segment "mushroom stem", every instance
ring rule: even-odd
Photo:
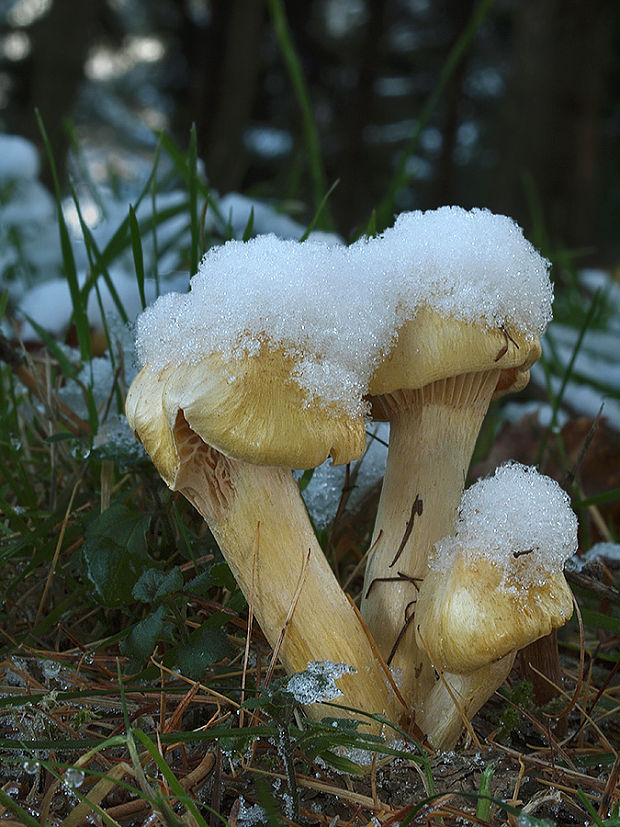
[[[399,391],[373,399],[373,404],[382,406],[384,417],[390,420],[390,442],[386,469],[365,578],[362,613],[385,659],[389,660],[402,693],[416,712],[435,683],[434,673],[427,656],[415,643],[415,623],[405,625],[415,607],[419,585],[426,575],[428,555],[438,540],[452,532],[471,457],[481,425],[498,382],[499,370],[465,374],[434,382],[418,390]]]
[[[339,678],[338,687],[343,693],[336,703],[373,713],[395,714],[395,700],[378,659],[374,656],[366,633],[338,583],[317,541],[296,483],[289,469],[256,465],[230,458],[203,442],[179,412],[174,431],[175,445],[180,461],[173,487],[183,493],[206,520],[234,576],[247,599],[253,601],[253,613],[272,648],[280,644],[279,656],[288,674],[303,671],[311,661],[326,660],[346,663],[357,671]],[[311,716],[319,719],[326,715],[355,718],[354,714],[315,704],[307,709]]]
[[[418,710],[417,723],[429,739],[434,748],[440,750],[449,750],[455,746],[464,728],[489,698],[504,682],[511,670],[515,657],[515,653],[510,653],[494,663],[489,664],[467,675],[442,673],[442,678],[435,684],[428,697]]]

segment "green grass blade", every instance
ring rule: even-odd
[[[86,283],[82,289],[83,296],[87,296],[92,288],[96,288],[99,275],[105,280],[110,295],[123,322],[127,323],[128,319],[120,298],[112,281],[101,253],[89,227],[84,218],[78,198],[73,185],[70,186],[83,237],[91,271]],[[102,321],[105,325],[105,319],[102,314]]]
[[[6,310],[8,302],[9,296],[9,292],[7,287],[0,295],[0,321],[4,317]]]
[[[598,827],[605,827],[605,824],[602,820],[586,795],[581,789],[577,789],[577,795],[580,801],[588,813],[592,820],[592,824]]]
[[[577,501],[573,503],[573,508],[586,507],[593,505],[600,505],[612,503],[620,501],[620,488],[615,488],[603,493]]]
[[[329,198],[340,182],[340,179],[337,179],[325,194],[322,199],[316,211],[314,216],[300,240],[302,242],[307,239],[316,226],[323,210],[327,204]]]
[[[594,294],[589,308],[578,334],[571,356],[563,374],[561,383],[557,394],[553,394],[550,381],[548,384],[550,395],[552,410],[552,414],[550,422],[541,440],[534,464],[539,466],[545,453],[549,439],[557,424],[557,417],[565,391],[572,374],[574,364],[583,342],[584,337],[598,308],[598,304],[601,294],[599,289]]]
[[[303,129],[310,165],[314,203],[317,211],[323,199],[327,188],[325,172],[321,155],[318,131],[315,121],[311,100],[303,74],[300,61],[296,52],[287,19],[283,0],[267,0],[276,35],[293,87],[301,112]],[[326,205],[322,213],[321,229],[332,230],[334,225],[329,209]]]
[[[190,260],[190,276],[192,276],[197,272],[199,260],[201,256],[201,242],[198,215],[198,185],[197,162],[197,136],[195,124],[193,124],[190,133],[190,140],[188,158],[188,181],[191,235]]]
[[[92,358],[90,328],[87,316],[86,305],[87,297],[82,294],[79,285],[74,256],[67,226],[63,215],[61,194],[53,152],[39,111],[35,109],[38,125],[42,135],[53,179],[57,209],[57,213],[64,273],[69,286],[73,309],[73,320],[75,324],[79,348],[82,359],[86,360]]]
[[[194,818],[199,827],[208,827],[207,822],[202,818],[191,796],[182,786],[159,751],[156,745],[146,733],[139,729],[133,729],[132,733],[147,751],[165,779],[174,795]],[[228,824],[227,820],[222,816],[207,806],[203,804],[205,808],[218,817],[223,824]]]
[[[158,241],[157,230],[157,223],[155,220],[152,227],[153,261],[153,272],[155,283],[155,292],[157,298],[160,294],[159,261]],[[152,179],[151,190],[151,213],[154,218],[157,214],[157,167],[159,163],[159,156],[161,145],[159,141],[153,167],[154,174]]]
[[[245,228],[243,234],[242,238],[243,242],[247,242],[252,237],[254,222],[254,208],[252,205],[249,217]]]
[[[490,764],[483,771],[480,782],[479,795],[480,797],[477,803],[476,810],[476,818],[487,821],[490,819],[491,803],[490,794],[491,796],[491,780],[494,773],[494,769]]]
[[[134,208],[130,204],[129,211],[129,224],[132,248],[136,277],[142,308],[144,310],[146,306],[145,283],[144,263],[142,245],[141,241],[140,230]]]
[[[590,610],[584,607],[581,612],[584,625],[594,629],[603,629],[616,635],[620,635],[620,617],[615,617]]]
[[[11,812],[20,818],[21,822],[28,827],[41,827],[40,823],[25,810],[16,803],[4,790],[0,789],[0,804],[10,812]]]
[[[58,363],[65,378],[75,378],[78,372],[74,367],[71,362],[59,346],[56,341],[45,329],[25,313],[24,318],[29,322],[47,349]]]

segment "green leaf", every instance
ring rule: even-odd
[[[87,529],[83,552],[88,576],[95,588],[97,595],[106,606],[116,606],[132,602],[132,589],[149,564],[150,558],[147,552],[146,532],[150,523],[150,516],[138,514],[121,504],[114,504],[91,522]]]
[[[186,583],[183,590],[186,592],[191,592],[198,595],[205,596],[214,585],[211,573],[211,567],[196,576]]]
[[[175,654],[175,660],[177,667],[183,675],[196,680],[200,678],[206,666],[218,661],[232,653],[232,648],[224,632],[218,628],[212,628],[204,625],[192,633],[188,643],[177,647]]]
[[[167,609],[163,606],[159,606],[155,612],[142,620],[134,627],[127,638],[120,643],[120,650],[122,654],[136,661],[141,662],[148,660],[162,634]]]
[[[132,594],[135,599],[147,603],[155,603],[161,600],[168,595],[173,594],[181,590],[183,586],[183,576],[179,568],[175,567],[172,571],[166,574],[155,568],[150,568],[143,572],[133,589]]]
[[[213,564],[210,569],[210,574],[214,585],[223,587],[233,592],[236,588],[236,582],[233,575],[228,566],[225,562]]]

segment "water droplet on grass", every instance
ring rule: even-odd
[[[79,788],[83,784],[85,775],[83,771],[79,769],[75,768],[69,768],[64,772],[63,778],[66,784],[71,787],[75,788]]]

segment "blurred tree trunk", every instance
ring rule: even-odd
[[[41,148],[42,142],[34,114],[35,106],[39,109],[52,147],[61,180],[63,179],[68,147],[68,139],[63,123],[65,118],[70,117],[84,76],[84,66],[102,7],[100,0],[55,0],[48,13],[35,22],[29,30],[31,41],[31,55],[27,64],[28,76],[22,79],[23,87],[21,91],[23,105],[16,131],[28,138]],[[51,172],[44,162],[42,180],[51,187]]]
[[[467,70],[469,50],[459,62],[443,94],[443,116],[441,125],[442,143],[435,176],[433,206],[439,206],[453,203],[455,199],[454,164],[454,151],[456,146],[458,130],[462,116],[463,85]],[[446,49],[446,56],[450,52],[463,32],[474,10],[475,0],[447,0],[444,13],[446,26],[451,34]]]
[[[241,186],[247,165],[243,142],[244,133],[251,119],[257,95],[265,13],[264,0],[230,0],[212,4],[212,17],[206,29],[195,27],[185,12],[181,48],[189,64],[189,79],[185,99],[177,111],[176,129],[178,133],[187,135],[192,122],[197,125],[200,156],[205,160],[207,174],[212,185],[224,192]],[[183,11],[184,3],[177,0],[178,9]]]
[[[504,141],[500,162],[498,205],[523,223],[529,224],[530,210],[526,188],[528,179],[541,206],[547,227],[554,239],[573,245],[592,242],[597,219],[596,212],[600,173],[598,155],[601,120],[610,58],[613,0],[521,0],[515,6],[515,18],[511,80],[506,98]]]
[[[338,159],[341,178],[341,182],[334,195],[335,203],[339,213],[339,224],[349,226],[368,220],[366,197],[371,175],[367,158],[368,149],[364,139],[364,129],[372,121],[374,94],[374,84],[380,72],[381,47],[385,25],[387,0],[375,0],[370,6],[363,40],[361,44],[357,83],[355,90],[346,109],[346,117],[343,123],[344,135],[343,146],[344,150]]]

